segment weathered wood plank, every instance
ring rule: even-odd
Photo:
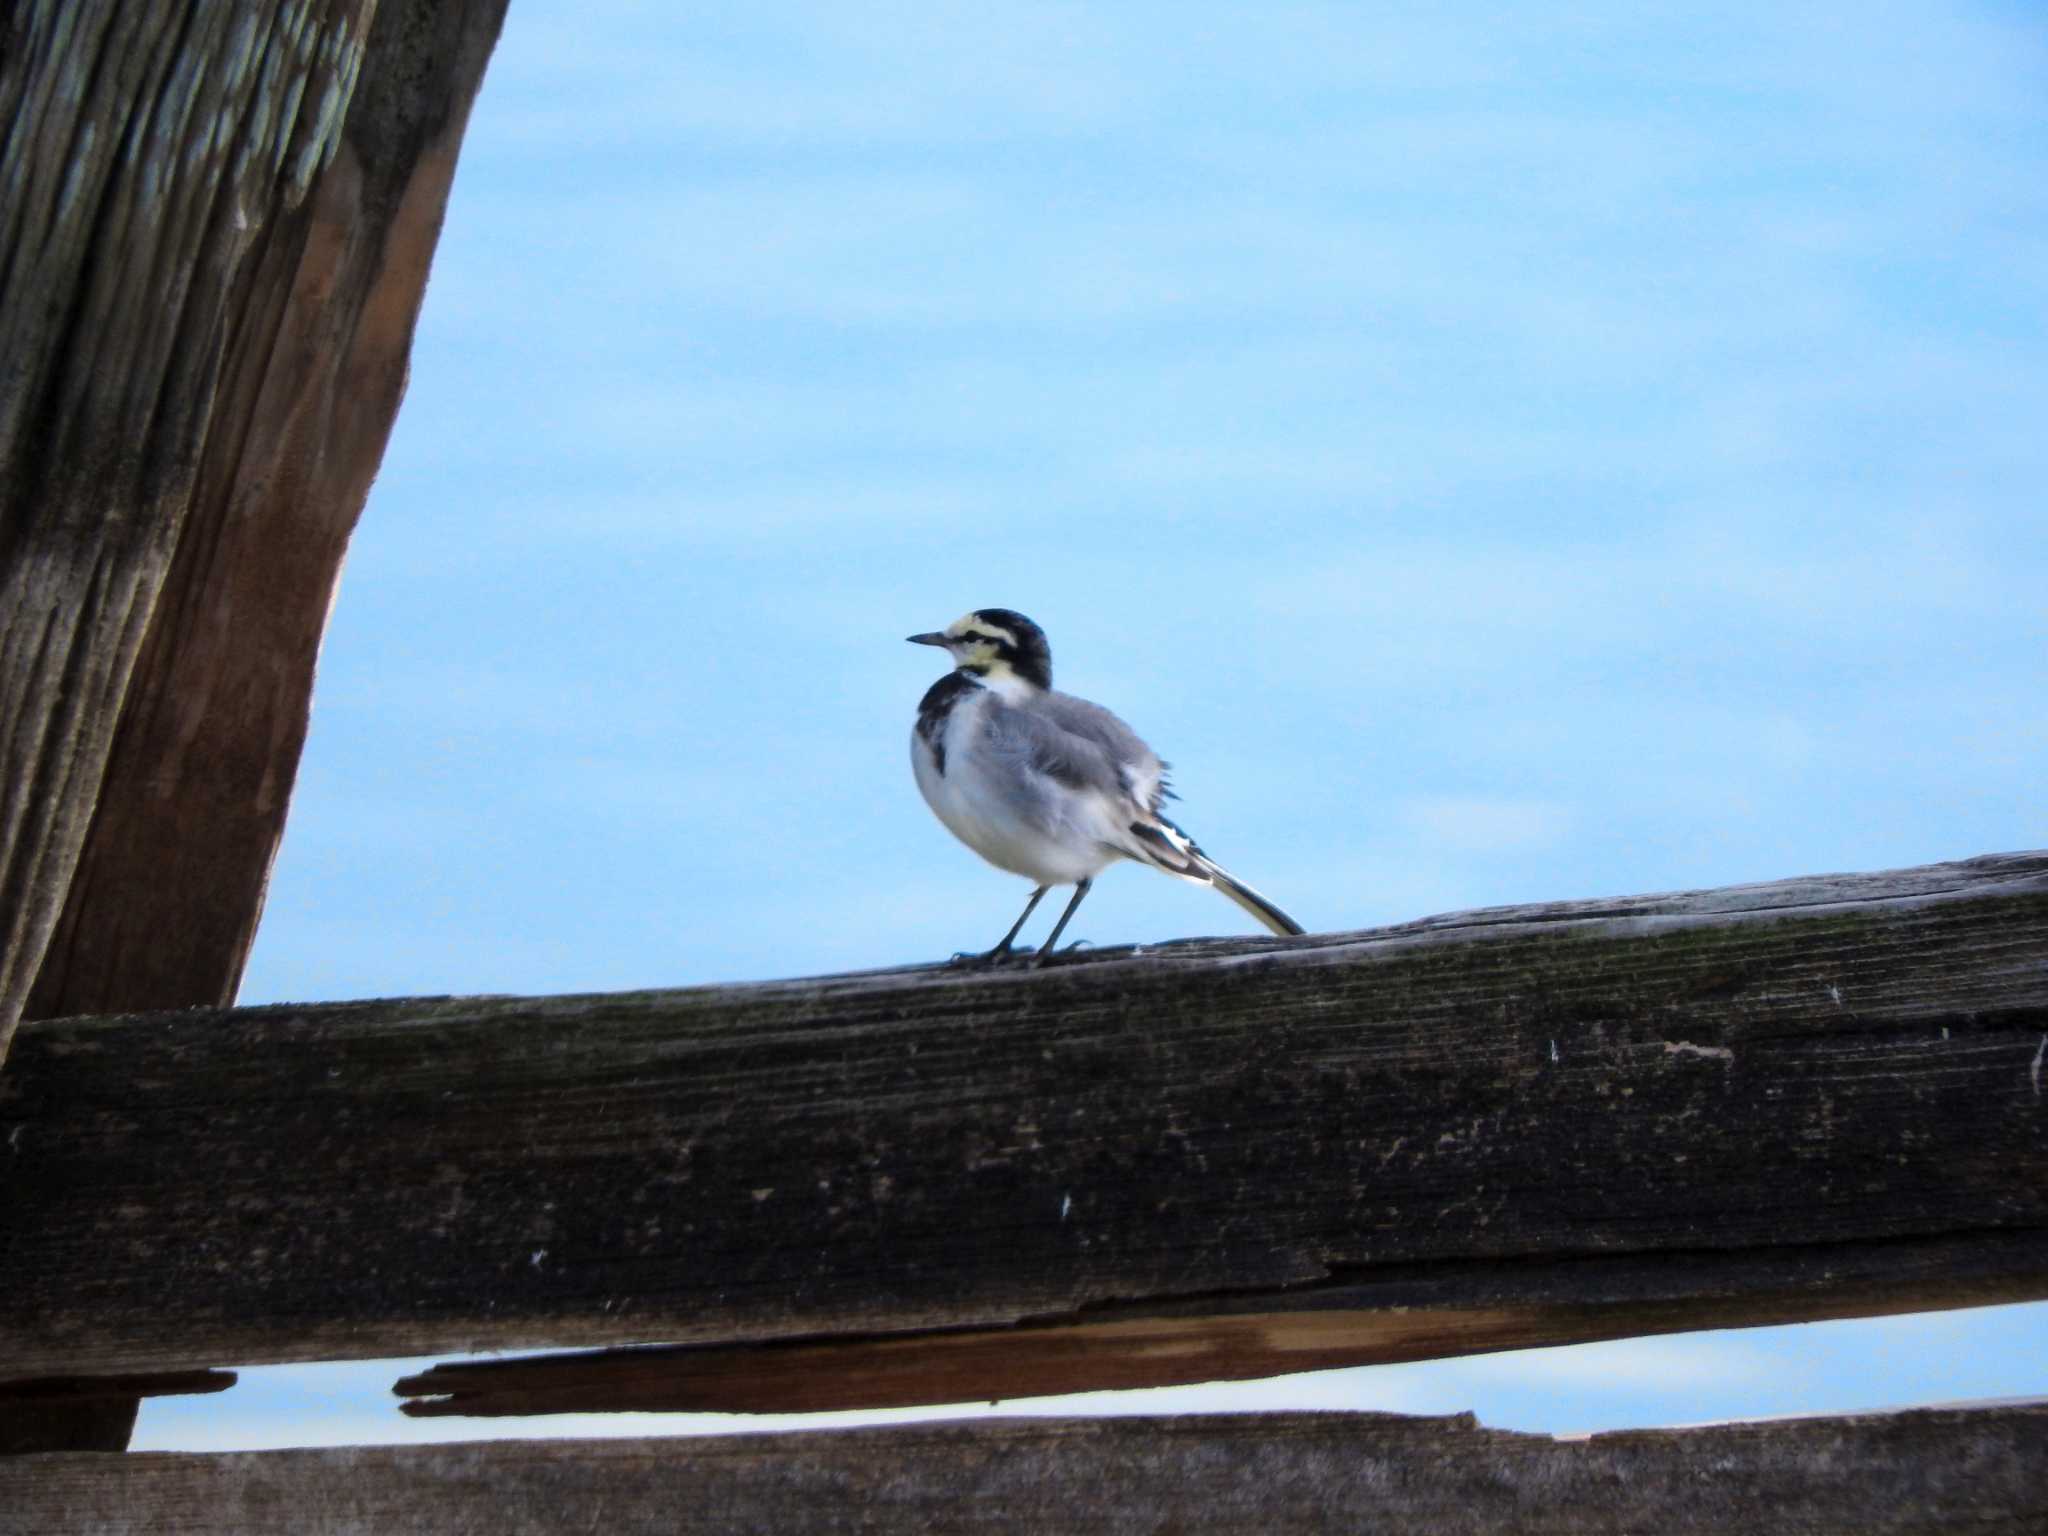
[[[1572,1533],[1890,1536],[2039,1531],[2048,1525],[2048,1408],[2038,1404],[1606,1434],[1571,1441],[1485,1429],[1466,1416],[1438,1419],[1338,1414],[1079,1420],[1013,1420],[780,1436],[750,1435],[689,1440],[515,1442],[209,1455],[33,1456],[0,1463],[0,1530],[127,1532],[250,1530],[338,1533],[603,1531],[608,1533],[945,1531],[1151,1533],[1299,1532]]]
[[[305,735],[315,659],[348,538],[363,506],[404,390],[412,335],[469,111],[501,23],[506,0],[380,0],[331,165],[313,185],[300,238],[267,242],[253,258],[221,364],[212,425],[199,452],[188,514],[135,668],[69,891],[25,1010],[29,1019],[231,1002],[255,929]]]
[[[505,2],[201,0],[128,6],[105,0],[25,0],[0,14],[0,1063],[17,1019],[230,1001],[255,927],[304,737],[314,661],[341,559],[403,390],[409,341],[468,109]],[[83,1409],[0,1407],[0,1435],[46,1445],[60,1417],[77,1419],[82,1447],[104,1444],[123,1411],[98,1399]]]
[[[13,108],[0,149],[0,511],[0,1056],[22,1006],[70,881],[136,658],[184,522],[241,281],[267,241],[290,238],[315,175],[331,154],[356,76],[372,0],[314,0],[286,19],[277,5],[248,0],[136,6],[109,0],[31,0],[9,9],[0,66],[0,99]]]
[[[1839,881],[1478,915],[1359,935],[1193,943],[994,975],[937,968],[745,987],[557,999],[455,999],[216,1012],[29,1025],[0,1084],[0,1161],[12,1206],[0,1235],[0,1354],[26,1370],[80,1371],[657,1341],[710,1343],[1234,1314],[1510,1308],[1463,1347],[1529,1343],[1599,1307],[1657,1308],[1676,1327],[1703,1298],[1755,1321],[2047,1295],[2048,853]],[[1110,1366],[1150,1358],[1164,1382],[1210,1366],[1135,1341]],[[1301,1368],[1297,1345],[1280,1329],[1255,1371]],[[1463,1324],[1441,1317],[1427,1350],[1455,1351]],[[1396,1359],[1430,1330],[1393,1330]]]
[[[0,12],[0,1059],[33,987],[41,1015],[225,1001],[239,976],[301,747],[314,658],[340,558],[402,393],[406,354],[463,124],[505,1],[195,0],[139,5],[110,0],[25,0]]]
[[[1393,1267],[1389,1276],[1271,1295],[1142,1300],[1089,1308],[1082,1320],[1028,1320],[1009,1327],[740,1345],[648,1347],[446,1363],[397,1381],[403,1412],[416,1418],[639,1411],[798,1413],[916,1406],[1258,1378],[1287,1373],[1712,1329],[1869,1316],[2037,1298],[2048,1293],[2048,1234],[2002,1236],[1976,1243],[1943,1240],[1543,1262]]]

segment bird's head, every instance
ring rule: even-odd
[[[994,608],[969,612],[942,631],[909,636],[909,642],[944,647],[952,657],[956,668],[976,674],[994,685],[1017,678],[1043,689],[1051,688],[1050,650],[1043,631],[1029,619],[1013,610]]]

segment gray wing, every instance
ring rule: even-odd
[[[989,712],[985,747],[992,757],[1047,777],[1073,790],[1095,790],[1114,797],[1129,794],[1109,741],[1073,730],[1043,707],[1046,697],[1039,697],[1026,709],[1003,703]]]
[[[1156,812],[1166,791],[1164,764],[1144,741],[1119,718],[1099,706],[1074,696],[1050,691],[1034,699],[1031,714],[1039,729],[1034,746],[1045,758],[1033,764],[1074,787],[1094,787],[1129,798],[1140,811]],[[1077,771],[1085,777],[1067,777]]]
[[[1123,764],[1122,787],[1145,811],[1157,815],[1165,799],[1175,798],[1167,780],[1168,765],[1124,722],[1109,711],[1080,698],[1049,691],[1042,700],[1052,718],[1067,731],[1102,745],[1116,763]]]

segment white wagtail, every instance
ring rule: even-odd
[[[930,687],[921,702],[911,744],[916,781],[929,806],[951,832],[990,864],[1033,881],[1035,887],[1018,921],[983,960],[1001,960],[1045,893],[1052,885],[1073,884],[1075,893],[1038,956],[1049,956],[1097,874],[1117,859],[1130,859],[1187,880],[1212,885],[1277,935],[1298,935],[1305,931],[1271,902],[1212,862],[1188,836],[1160,812],[1167,797],[1166,765],[1122,720],[1093,703],[1052,690],[1049,644],[1039,626],[1013,610],[990,608],[969,613],[941,632],[912,635],[909,642],[944,647],[956,669]]]

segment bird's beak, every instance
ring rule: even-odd
[[[908,643],[912,643],[945,647],[949,642],[948,638],[943,632],[929,632],[906,637]]]

